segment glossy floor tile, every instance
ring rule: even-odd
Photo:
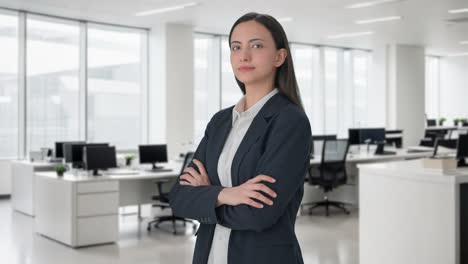
[[[191,233],[191,227],[187,227],[187,234],[174,236],[170,233],[155,229],[148,233],[146,229],[146,220],[140,223],[135,215],[121,217],[120,230],[120,238],[118,243],[77,249],[73,249],[37,234],[33,232],[34,224],[33,218],[13,211],[10,205],[10,200],[0,200],[0,263],[11,264],[102,264],[106,263],[133,264],[172,264],[191,263],[195,238]],[[357,211],[353,209],[352,214],[348,216],[338,212],[327,218],[320,211],[316,211],[312,216],[305,214],[299,217],[296,226],[296,231],[303,253],[305,264],[358,264],[358,220]]]

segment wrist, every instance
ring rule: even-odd
[[[224,195],[227,188],[223,188],[218,194],[216,203],[216,207],[217,207],[221,206],[225,204],[224,199]]]

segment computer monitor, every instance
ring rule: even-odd
[[[364,128],[366,129],[361,129],[360,134],[360,142],[365,143],[373,144],[377,144],[384,143],[385,139],[385,128]]]
[[[70,163],[72,163],[72,167],[77,168],[83,168],[84,163],[83,160],[83,148],[86,146],[107,146],[110,144],[106,143],[65,143],[64,146],[64,152],[65,162]]]
[[[437,122],[436,124],[436,119],[427,119],[427,127],[431,127],[436,126]]]
[[[117,167],[115,146],[106,146],[86,145],[83,149],[83,154],[84,166],[86,170],[93,170],[93,175],[95,176],[99,175],[97,170],[105,170],[109,168],[113,168]]]
[[[350,145],[370,144],[376,144],[381,143],[385,141],[385,128],[351,128],[349,129],[348,130],[348,140]]]
[[[155,170],[163,168],[161,167],[156,166],[157,161],[158,162],[167,162],[167,145],[163,144],[159,144],[161,145],[139,145],[139,153],[140,163],[144,164],[145,163],[151,163],[152,165],[152,169]]]
[[[349,129],[348,130],[348,141],[350,145],[358,145],[362,144],[360,139],[360,133],[361,129],[351,128]]]
[[[437,155],[439,147],[440,146],[451,149],[457,149],[458,140],[456,139],[443,139],[437,138],[435,142],[434,147],[433,155],[434,157]]]
[[[84,144],[87,142],[83,141],[62,141],[60,142],[55,142],[55,158],[64,158],[64,144],[69,143]]]
[[[456,158],[458,159],[458,167],[466,167],[467,165],[465,161],[465,158],[468,157],[468,135],[464,134],[466,135],[459,135],[458,139],[457,150]]]

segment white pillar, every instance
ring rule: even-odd
[[[393,44],[387,46],[387,127],[400,129],[404,129],[403,140],[404,146],[409,146],[418,145],[419,141],[424,135],[425,113],[425,48],[420,46]]]

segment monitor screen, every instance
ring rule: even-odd
[[[348,140],[350,145],[357,145],[361,144],[360,137],[360,131],[361,129],[350,128],[349,130],[348,128]]]
[[[114,145],[111,147],[107,146],[86,145],[84,148],[83,157],[86,170],[96,170],[100,169],[104,170],[109,168],[113,168],[117,167],[116,158],[116,153]]]
[[[84,141],[64,141],[60,142],[55,142],[55,157],[58,158],[64,158],[64,144],[69,143],[83,144],[86,142]]]
[[[139,145],[139,153],[140,163],[150,163],[163,162],[167,162],[167,145],[163,144],[159,145]]]
[[[365,129],[361,129],[360,134],[360,140],[361,144],[365,143],[376,144],[380,142],[384,142],[385,140],[385,128],[367,128]]]
[[[89,144],[83,143],[65,143],[64,146],[64,153],[65,161],[69,163],[83,164],[83,148],[86,146],[107,146],[110,144],[106,143],[87,143]]]
[[[457,158],[460,159],[468,157],[468,135],[466,134],[464,135],[459,135],[458,139],[457,150]]]

